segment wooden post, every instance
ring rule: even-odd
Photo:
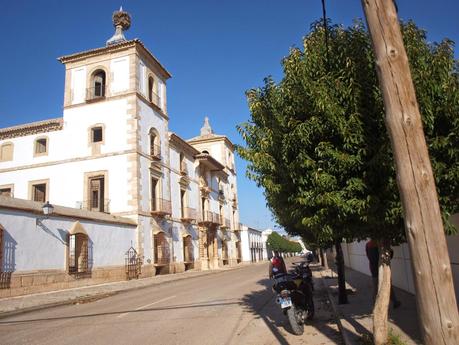
[[[400,193],[404,214],[405,229],[410,249],[416,290],[416,296],[424,344],[429,345],[450,344],[459,344],[459,318],[453,284],[449,257],[433,174],[423,130],[422,123],[395,7],[393,1],[385,0],[362,0],[362,2],[376,57],[376,66],[386,112],[385,122],[390,137],[396,165],[397,181]]]

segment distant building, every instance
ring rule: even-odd
[[[240,235],[242,250],[242,262],[257,262],[262,261],[267,259],[264,253],[263,248],[263,244],[262,231],[249,227],[245,225],[241,225]]]

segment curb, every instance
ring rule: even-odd
[[[2,312],[0,314],[0,320],[8,317],[39,310],[77,303],[77,302],[100,297],[107,297],[131,291],[139,290],[158,285],[163,285],[184,280],[193,279],[216,274],[218,274],[253,266],[250,264],[240,264],[230,268],[205,271],[200,271],[202,274],[191,276],[179,276],[175,279],[157,282],[158,281],[153,281],[145,285],[128,287],[113,291],[100,292],[67,299],[61,301],[22,308],[18,308],[14,310]],[[142,279],[154,279],[154,277],[150,277]],[[64,290],[57,290],[51,292],[66,291]],[[260,264],[264,262],[257,262],[256,264]],[[108,285],[111,283],[106,283],[102,285]],[[87,285],[86,287],[91,287],[91,285]],[[117,281],[112,283],[118,283]]]
[[[339,329],[342,336],[343,341],[345,345],[353,345],[353,344],[349,339],[346,331],[342,324],[341,320],[342,318],[337,306],[333,299],[328,286],[325,282],[324,272],[322,269],[320,272],[321,277],[321,281],[327,293],[328,299],[329,300],[333,310],[335,317],[335,319]]]

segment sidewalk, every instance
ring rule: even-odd
[[[216,270],[202,271],[188,271],[181,273],[162,275],[147,278],[107,283],[76,288],[48,292],[0,299],[0,318],[9,316],[20,313],[39,309],[67,304],[83,303],[96,300],[102,298],[124,291],[144,288],[156,285],[204,276],[242,268],[249,265],[243,263],[236,266],[225,266]],[[265,261],[256,264],[267,263]]]
[[[351,269],[346,268],[345,272],[347,285],[349,304],[338,305],[337,276],[336,272],[330,269],[321,271],[324,283],[328,288],[329,295],[336,309],[342,328],[343,335],[346,345],[351,344],[362,344],[361,336],[365,334],[372,335],[372,310],[373,306],[372,293],[372,284],[371,277]],[[390,305],[389,314],[389,329],[393,329],[394,334],[399,335],[402,340],[407,344],[421,344],[421,340],[418,324],[415,296],[397,288],[394,288],[397,297],[402,303],[400,307],[394,310]]]

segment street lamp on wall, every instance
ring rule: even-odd
[[[42,209],[44,216],[45,217],[37,217],[36,221],[36,225],[40,225],[43,219],[48,219],[51,214],[52,214],[54,210],[54,206],[47,201],[46,202],[42,207]]]

